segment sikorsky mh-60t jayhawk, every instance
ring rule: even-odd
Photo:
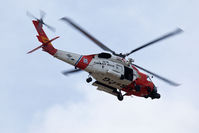
[[[92,78],[96,79],[91,85],[97,86],[97,90],[103,91],[116,96],[118,100],[122,101],[124,96],[129,96],[133,95],[146,98],[150,97],[152,99],[159,99],[161,95],[157,92],[157,88],[151,80],[149,76],[143,73],[138,70],[139,69],[146,72],[163,81],[173,86],[178,86],[179,84],[165,78],[147,70],[133,63],[133,59],[129,58],[128,60],[124,59],[131,54],[144,48],[151,45],[182,32],[179,28],[158,38],[135,49],[128,53],[124,54],[121,53],[119,54],[109,48],[101,42],[95,38],[86,31],[76,24],[73,21],[66,17],[61,18],[61,20],[67,23],[87,37],[105,51],[107,51],[110,53],[101,52],[103,53],[88,55],[82,55],[70,52],[59,50],[53,47],[51,42],[60,37],[56,37],[50,40],[48,38],[42,27],[44,25],[53,30],[55,29],[48,25],[43,22],[44,13],[41,14],[41,19],[38,19],[28,12],[28,15],[36,19],[32,21],[38,33],[37,38],[43,44],[27,53],[31,53],[40,48],[44,49],[43,50],[56,58],[74,66],[75,69],[63,72],[64,76],[69,74],[78,72],[83,70],[89,73],[89,77],[85,80],[89,83],[92,82]]]

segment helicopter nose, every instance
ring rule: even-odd
[[[155,85],[152,92],[152,94],[151,98],[154,99],[158,99],[162,96],[158,93],[157,92],[157,87]]]
[[[162,96],[158,93],[155,93],[154,96],[154,98],[158,99]]]

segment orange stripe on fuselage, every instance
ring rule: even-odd
[[[77,67],[83,70],[88,66],[95,55],[89,55],[81,57],[81,59],[77,62],[76,67]]]

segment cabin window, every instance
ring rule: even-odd
[[[111,58],[111,54],[107,53],[100,53],[99,55],[98,53],[98,58],[107,58],[105,59]]]

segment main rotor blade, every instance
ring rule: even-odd
[[[44,20],[43,19],[45,18],[46,14],[43,10],[40,10],[40,19]]]
[[[75,70],[71,70],[63,71],[62,73],[63,75],[68,76],[69,74],[76,73],[81,71],[81,69],[73,69]]]
[[[158,78],[163,81],[173,86],[178,86],[181,85],[170,80],[156,74],[152,72],[150,72],[150,71],[143,68],[137,65],[133,64],[133,66],[134,66],[152,75],[156,77],[157,78]]]
[[[62,17],[64,18],[61,18],[61,20],[67,22],[68,23],[77,30],[87,37],[101,48],[106,51],[108,51],[114,54],[115,54],[115,52],[111,50],[111,49],[106,46],[101,42],[94,37],[85,30],[73,22],[73,21],[66,17]]]
[[[179,28],[177,28],[177,29],[160,37],[154,40],[139,47],[133,50],[129,53],[128,53],[124,55],[128,56],[133,53],[146,47],[156,43],[163,40],[178,34],[182,32],[183,32],[183,30]]]

